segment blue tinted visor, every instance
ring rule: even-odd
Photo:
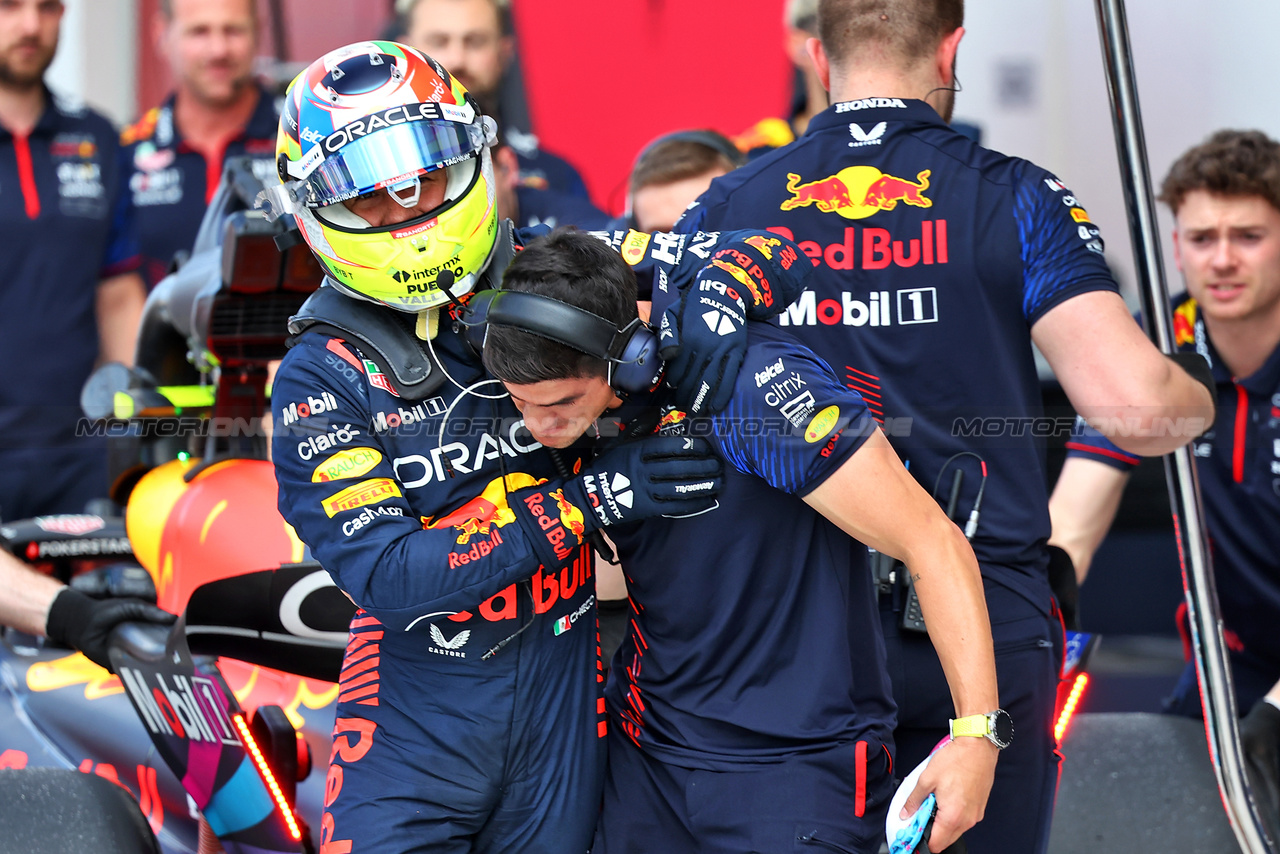
[[[310,175],[300,181],[300,199],[307,208],[323,207],[406,180],[426,172],[446,167],[477,155],[495,137],[495,126],[490,118],[482,116],[479,121],[469,124],[444,120],[422,120],[393,125],[351,141],[321,162]]]

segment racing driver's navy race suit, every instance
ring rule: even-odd
[[[1059,765],[1051,722],[1060,667],[1062,631],[1048,582],[1046,541],[1050,532],[1043,445],[1032,428],[1042,409],[1029,329],[1051,308],[1083,292],[1117,289],[1102,256],[1102,243],[1084,208],[1058,179],[1027,161],[988,151],[952,129],[924,101],[872,98],[835,104],[813,119],[802,139],[717,179],[676,229],[710,230],[751,225],[793,238],[815,264],[810,289],[778,319],[861,393],[917,481],[948,504],[955,471],[964,471],[952,516],[969,535],[982,570],[995,645],[1001,705],[1012,716],[1018,735],[1000,757],[984,820],[964,834],[971,851],[1038,851],[1046,846]],[[927,634],[902,629],[908,596],[899,588],[881,594],[882,621],[899,718],[895,735],[899,774],[914,768],[946,733],[953,702]]]
[[[432,347],[450,380],[431,396],[412,404],[397,396],[394,381],[352,343],[315,331],[302,334],[280,366],[273,388],[273,456],[280,484],[280,510],[338,584],[357,604],[339,687],[336,727],[321,836],[325,851],[578,852],[588,849],[598,813],[606,726],[597,653],[593,561],[573,506],[549,507],[538,530],[525,530],[508,504],[508,493],[561,475],[549,452],[525,430],[519,413],[452,323],[457,307],[444,307]],[[691,281],[706,263],[717,236],[603,234],[648,283]],[[560,566],[542,566],[530,542],[544,536],[565,556]],[[496,287],[503,264],[491,262],[481,287]],[[518,246],[546,229],[515,232]],[[354,779],[362,798],[343,797]],[[719,246],[733,245],[734,235],[722,235]]]

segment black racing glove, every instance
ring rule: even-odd
[[[1260,699],[1240,721],[1239,732],[1248,776],[1259,813],[1266,823],[1271,834],[1280,833],[1280,710],[1270,704],[1264,699]]]
[[[665,381],[676,390],[675,404],[692,416],[718,411],[729,403],[746,348],[745,318],[764,321],[780,313],[799,297],[814,266],[790,240],[767,232],[732,241],[714,252],[711,261],[678,293],[675,301],[662,314],[660,329],[661,357],[667,361]]]
[[[139,599],[94,599],[65,586],[54,599],[46,620],[46,637],[55,642],[78,650],[96,664],[114,673],[107,652],[108,640],[113,629],[120,623],[133,621],[170,625],[177,619],[175,615]]]
[[[1201,434],[1212,429],[1217,413],[1217,385],[1207,361],[1199,353],[1179,351],[1166,356],[1184,370],[1190,377],[1203,385],[1208,389],[1214,408],[1214,417],[1209,420]]]
[[[560,566],[572,558],[587,534],[601,527],[661,516],[677,517],[697,514],[713,508],[722,484],[722,464],[707,441],[699,437],[651,436],[617,446],[586,466],[580,474],[513,493],[508,501],[545,567]]]

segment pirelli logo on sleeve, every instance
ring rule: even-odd
[[[339,513],[378,503],[393,497],[401,497],[402,494],[396,482],[388,478],[374,478],[348,487],[324,499],[322,505],[327,515],[332,518]]]

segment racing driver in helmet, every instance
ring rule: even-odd
[[[602,526],[709,510],[719,486],[721,465],[704,440],[650,435],[595,457],[589,444],[555,453],[534,440],[500,384],[486,373],[466,331],[466,304],[475,292],[499,287],[501,273],[522,244],[546,229],[517,230],[497,218],[490,152],[495,127],[460,83],[428,56],[395,42],[377,41],[343,46],[312,63],[289,86],[280,123],[276,158],[281,182],[262,194],[269,217],[290,214],[326,273],[324,282],[290,322],[293,345],[275,377],[273,452],[282,514],[356,605],[341,676],[320,843],[322,851],[571,852],[588,850],[599,808],[605,725],[595,627],[593,542]],[[652,289],[676,288],[682,296],[661,318],[666,377],[690,413],[710,411],[727,403],[745,348],[744,319],[775,315],[797,295],[810,265],[792,243],[761,231],[714,235],[602,234]]]

